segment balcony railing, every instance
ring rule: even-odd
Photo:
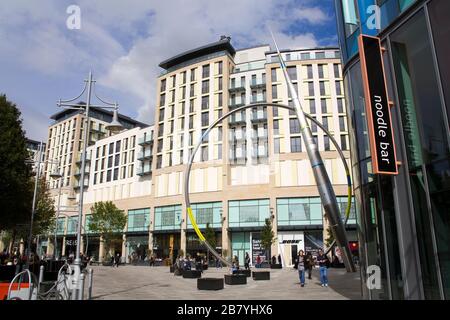
[[[242,84],[238,86],[237,85],[233,86],[230,86],[228,90],[230,91],[228,92],[239,92],[247,90],[245,89],[245,85]]]
[[[143,137],[140,137],[138,140],[138,144],[142,146],[143,145],[151,145],[149,144],[153,143],[153,134],[149,134],[151,135],[147,135]]]
[[[81,169],[79,168],[77,168],[74,175],[77,176],[81,176]],[[85,170],[85,174],[89,174],[90,172],[90,167],[86,167]]]
[[[245,105],[245,102],[243,101],[235,101],[231,100],[229,104],[229,109],[234,109]]]
[[[82,162],[82,153],[81,153],[77,156],[77,160],[76,162],[77,164]],[[86,162],[91,160],[90,154],[88,152],[86,155]]]
[[[252,130],[251,138],[254,140],[258,139],[262,140],[266,140],[268,138],[268,134],[267,129],[261,129],[263,128],[256,130]]]
[[[251,81],[250,86],[251,89],[261,89],[266,88],[266,81]]]
[[[261,96],[252,97],[251,101],[252,105],[254,103],[263,103],[267,102],[266,96],[261,95]]]
[[[244,124],[246,123],[246,119],[245,115],[238,113],[231,115],[231,116],[228,121],[229,125],[235,125]]]
[[[251,121],[254,122],[266,122],[267,120],[267,112],[259,111],[255,112],[252,112]]]
[[[146,165],[144,166],[138,167],[137,171],[137,175],[141,176],[150,175],[152,171],[151,170],[151,165]]]
[[[152,151],[153,150],[149,149],[138,153],[138,155],[137,159],[140,161],[151,159],[152,155]]]
[[[264,158],[268,157],[268,153],[266,148],[259,147],[257,148],[253,148],[252,151],[252,158]]]

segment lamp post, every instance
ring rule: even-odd
[[[92,72],[90,71],[83,90],[76,98],[68,100],[59,100],[57,104],[60,107],[78,110],[84,110],[86,124],[84,128],[83,147],[81,155],[80,193],[79,204],[77,236],[77,243],[76,256],[74,262],[74,270],[72,296],[72,300],[76,300],[78,296],[77,291],[80,284],[81,266],[80,253],[81,231],[81,225],[83,205],[86,158],[87,154],[87,148],[90,130],[90,117],[89,112],[91,107],[110,109],[114,109],[112,122],[107,125],[106,128],[111,131],[120,131],[123,127],[118,120],[118,103],[110,103],[103,100],[95,94],[98,100],[107,105],[91,105],[91,99],[93,91],[93,85],[96,81],[92,78]],[[87,89],[87,101],[85,105],[70,103],[82,96]]]
[[[60,172],[58,168],[57,170],[53,171],[50,175],[51,178],[57,180],[55,179],[60,179],[59,182],[58,193],[57,212],[55,225],[54,238],[54,252],[53,256],[55,260],[58,260],[57,249],[57,236],[58,222],[60,211],[61,194],[62,184],[62,178],[63,176],[61,172]]]

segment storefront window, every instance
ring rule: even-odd
[[[181,205],[174,205],[176,206],[155,207],[155,230],[167,230],[180,229],[182,220],[181,213]]]
[[[68,234],[73,234],[77,233],[78,217],[79,216],[73,216],[68,218],[67,233]]]
[[[265,224],[265,220],[270,217],[269,201],[267,198],[263,200],[256,200],[234,201],[229,201],[229,227],[241,227],[258,226],[262,226]]]
[[[150,208],[146,208],[142,209],[138,209],[130,210],[128,212],[128,217],[127,230],[130,232],[144,231],[144,232],[149,230],[150,218]]]
[[[64,235],[65,231],[65,227],[66,219],[65,217],[59,217],[57,221],[57,235]]]
[[[215,228],[219,228],[222,226],[221,222],[221,218],[222,202],[215,202],[213,203],[200,203],[191,205],[192,211],[197,224],[201,229],[206,228],[206,226],[209,222],[210,227]],[[188,218],[188,227],[189,229],[193,228],[191,221]]]
[[[279,226],[288,225],[322,225],[323,221],[322,220],[322,209],[321,202],[320,198],[316,197],[310,198],[295,198],[277,199],[277,223]]]

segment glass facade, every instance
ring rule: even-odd
[[[174,206],[155,207],[155,223],[154,230],[172,230],[181,229],[182,218],[182,214],[181,205],[176,205]]]
[[[68,217],[67,230],[66,234],[75,234],[77,233],[78,217],[79,216],[71,216],[73,217]]]
[[[450,182],[450,154],[449,105],[450,91],[447,84],[450,79],[450,65],[448,61],[450,54],[449,28],[450,0],[413,1],[337,0],[336,5],[340,41],[344,60],[344,82],[346,86],[353,173],[359,243],[363,296],[373,299],[450,299]],[[362,81],[360,64],[358,59],[357,36],[361,33],[380,37],[381,30],[382,47],[386,48],[383,54],[389,98],[394,104],[392,111],[392,122],[398,159],[400,163],[398,176],[373,175],[365,109],[364,85]],[[370,290],[364,284],[367,279],[367,268],[372,265],[380,266],[382,288]],[[380,29],[369,29],[371,19],[367,12],[368,6],[375,3],[380,4]]]
[[[228,208],[229,206],[229,227],[262,227],[265,223],[265,219],[270,217],[269,199],[265,199],[261,200],[253,200],[233,201],[229,201]]]
[[[202,229],[206,228],[206,226],[209,222],[210,227],[215,228],[221,228],[222,226],[221,222],[222,202],[212,202],[210,203],[199,203],[191,205],[193,215],[199,228]],[[189,218],[187,225],[188,229],[194,229]]]
[[[128,214],[127,231],[130,232],[148,232],[150,223],[150,208],[144,208],[142,209],[138,209],[128,210]]]

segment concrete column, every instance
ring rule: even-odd
[[[100,237],[99,248],[99,256],[98,258],[100,262],[103,262],[103,258],[105,254],[104,242],[103,237]]]
[[[126,244],[127,238],[126,234],[123,234],[122,237],[122,255],[121,262],[124,263],[125,263],[127,258],[126,251]]]
[[[66,253],[65,252],[65,248],[66,238],[67,237],[63,236],[61,246],[61,258],[63,255],[64,257]]]

